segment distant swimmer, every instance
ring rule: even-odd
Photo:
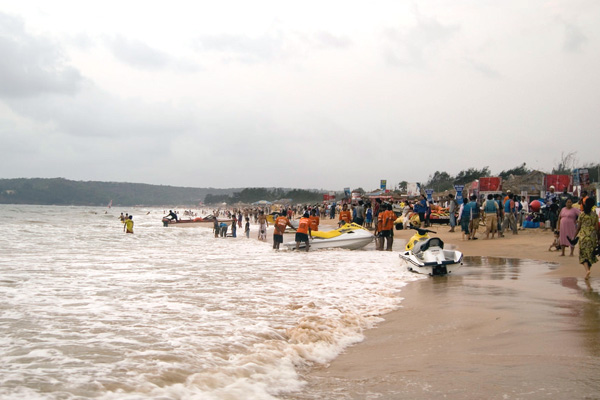
[[[123,213],[121,213],[119,218],[122,223],[126,222],[125,221],[125,217]]]
[[[220,227],[218,219],[215,216],[213,223],[214,238],[218,238],[220,234]]]
[[[221,222],[219,223],[220,231],[220,236],[224,238],[228,237],[227,236],[228,227],[227,223],[223,222]]]
[[[124,232],[133,234],[133,225],[134,227],[133,216],[131,215],[130,214],[128,218],[124,223]]]

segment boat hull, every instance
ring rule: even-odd
[[[214,220],[211,219],[207,220],[196,218],[197,219],[182,220],[174,221],[176,220],[171,220],[167,218],[163,218],[162,222],[165,227],[169,226],[184,227],[214,227]],[[234,220],[230,219],[218,219],[218,223],[224,222],[229,224]]]
[[[318,238],[314,238],[309,241],[310,248],[314,250],[321,249],[330,249],[335,248],[342,249],[357,250],[363,248],[373,241],[374,237],[369,231],[360,230],[352,231],[335,237],[326,239]],[[291,242],[287,242],[283,245],[289,249],[295,249],[296,245],[295,241]],[[304,249],[306,245],[302,241],[299,248]]]

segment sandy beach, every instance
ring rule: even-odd
[[[385,322],[366,332],[364,341],[350,348],[328,365],[318,366],[306,374],[307,386],[303,394],[287,398],[294,399],[313,399],[320,393],[330,393],[332,399],[426,399],[435,398],[458,399],[600,399],[600,267],[597,263],[592,269],[592,279],[587,283],[583,280],[584,269],[578,262],[578,248],[573,257],[547,251],[552,239],[552,232],[539,229],[521,230],[518,235],[508,234],[502,239],[485,240],[480,232],[476,241],[462,241],[460,232],[449,233],[446,225],[433,227],[446,244],[455,246],[465,254],[465,264],[455,276],[428,278],[409,284],[399,295],[404,298],[400,310],[384,315]],[[412,233],[408,231],[395,231],[394,251],[400,251]],[[325,231],[334,221],[324,219],[321,225]]]

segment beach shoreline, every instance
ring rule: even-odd
[[[487,241],[480,232],[476,241],[462,241],[460,232],[449,233],[446,225],[432,227],[447,245],[455,247],[465,254],[465,266],[453,276],[429,278],[409,283],[399,294],[403,299],[399,310],[383,315],[384,321],[366,332],[362,342],[350,347],[327,365],[317,365],[303,376],[307,383],[304,392],[283,397],[287,399],[311,399],[328,394],[337,399],[361,399],[374,398],[397,399],[427,399],[440,396],[452,399],[511,398],[598,398],[600,390],[596,377],[600,375],[600,295],[598,264],[592,268],[592,279],[588,284],[583,280],[584,268],[578,263],[577,248],[573,257],[547,251],[552,239],[552,232],[541,229],[528,229]],[[414,231],[395,231],[394,251],[398,252]],[[321,226],[334,226],[336,221],[325,219]]]

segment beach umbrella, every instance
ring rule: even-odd
[[[271,205],[272,203],[266,200],[262,200],[252,203],[254,205]]]

